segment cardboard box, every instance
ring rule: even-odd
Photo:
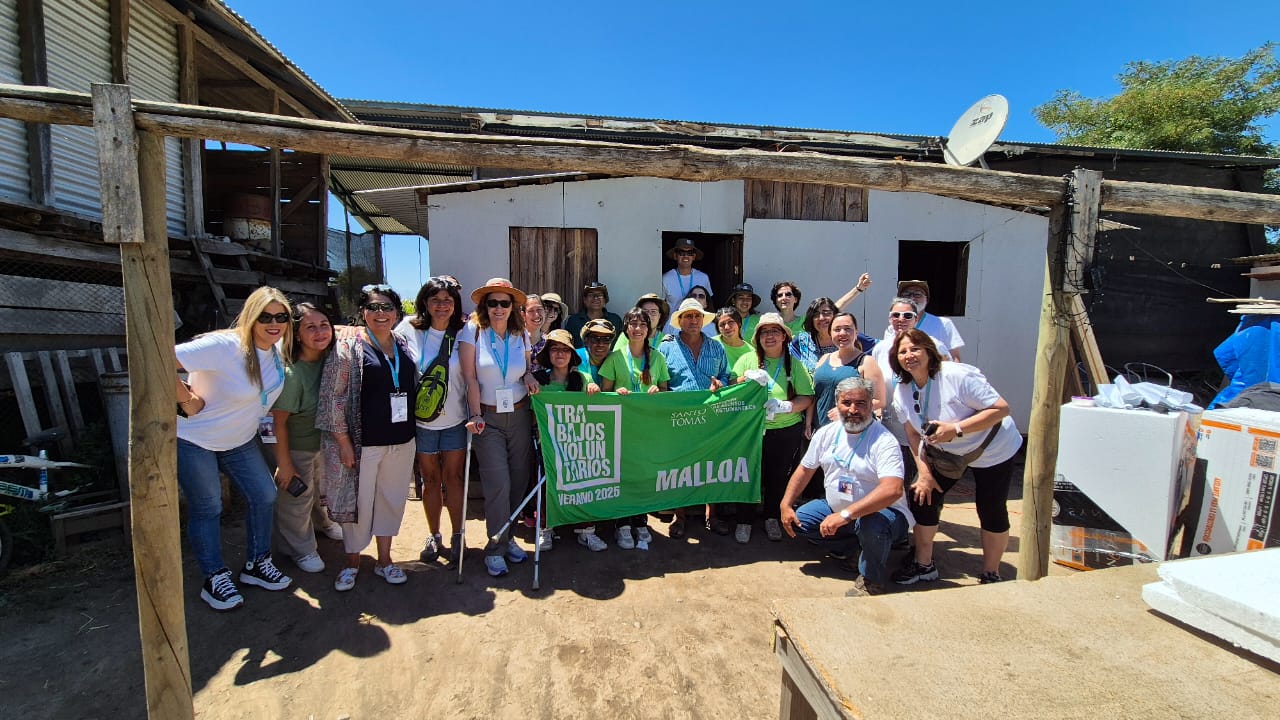
[[[1248,408],[1208,411],[1203,415],[1197,454],[1205,466],[1204,480],[1198,479],[1191,489],[1188,525],[1196,530],[1188,543],[1190,556],[1199,556],[1280,546],[1280,484],[1277,473],[1280,450],[1280,413]]]
[[[1050,541],[1050,555],[1052,560],[1059,564],[1081,570],[1101,569],[1131,565],[1137,562],[1152,562],[1155,558],[1147,547],[1128,533],[1084,493],[1068,481],[1055,480]]]

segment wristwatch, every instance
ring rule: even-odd
[[[847,521],[852,519],[851,513],[846,509],[844,509],[839,512],[841,518]]]

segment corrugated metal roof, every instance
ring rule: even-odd
[[[353,170],[393,170],[399,172],[408,172],[449,176],[470,176],[472,168],[468,166],[426,163],[343,155],[329,155],[330,169]]]

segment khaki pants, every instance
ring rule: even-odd
[[[413,439],[403,444],[386,446],[366,446],[361,448],[360,467],[357,496],[357,523],[342,523],[345,551],[349,554],[359,553],[367,547],[375,536],[391,537],[398,534],[407,500],[409,483],[413,476],[413,465],[416,449]]]
[[[308,487],[301,495],[294,497],[286,491],[288,483],[278,489],[274,509],[275,537],[279,548],[295,559],[318,551],[314,533],[317,527],[325,527],[331,522],[320,502],[321,489],[320,484],[323,474],[323,454],[318,451],[304,451],[290,450],[290,456],[298,475]]]

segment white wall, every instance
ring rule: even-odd
[[[871,272],[874,285],[850,307],[867,333],[879,337],[887,323],[888,305],[895,293],[899,240],[971,242],[966,315],[953,319],[966,342],[963,359],[979,366],[1010,404],[1020,429],[1028,425],[1043,278],[1046,218],[968,202],[915,193],[870,192],[867,223],[750,220],[743,224],[743,187],[740,181],[697,183],[648,178],[624,178],[432,195],[429,212],[430,264],[433,272],[455,274],[469,292],[490,277],[509,275],[509,228],[513,226],[585,227],[598,229],[600,279],[611,287],[610,309],[621,314],[638,295],[659,290],[661,232],[744,233],[744,280],[753,284],[769,310],[768,290],[776,280],[794,280],[803,292],[802,306],[819,295],[838,297],[855,284],[861,272]]]

